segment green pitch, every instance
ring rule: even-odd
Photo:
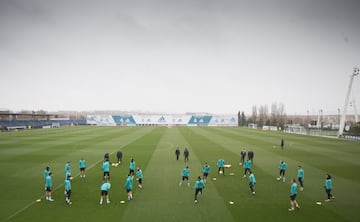
[[[0,133],[0,210],[0,221],[158,221],[195,221],[305,221],[359,221],[360,197],[359,191],[360,185],[360,143],[333,139],[295,135],[239,128],[183,127],[73,127],[67,128],[5,132]],[[191,186],[193,186],[196,177],[200,175],[202,166],[207,161],[212,169],[204,191],[198,198],[198,204],[194,204],[194,189],[179,185],[181,170],[186,166],[182,155],[178,162],[175,158],[175,149],[178,145],[183,153],[184,147],[189,147],[190,154]],[[110,153],[110,162],[116,162],[116,152],[120,149],[124,152],[123,163],[117,167],[111,167],[111,177],[110,204],[99,205],[100,189],[102,178],[101,164],[105,152]],[[243,169],[239,164],[239,153],[243,147],[247,149],[253,149],[255,154],[253,171],[257,180],[255,197],[250,193],[247,179],[242,179]],[[134,179],[134,200],[128,202],[124,184],[131,156],[135,159],[137,165],[142,168],[144,176],[143,189],[139,190]],[[297,178],[297,165],[302,165],[305,172],[304,191],[299,193],[297,199],[302,209],[289,213],[289,202],[290,178]],[[72,185],[72,205],[65,205],[64,188],[64,166],[67,161],[71,161],[73,178]],[[54,189],[53,194],[54,202],[45,202],[43,172],[46,165],[50,165],[53,176]],[[325,203],[326,195],[323,187],[326,173],[330,173],[333,178],[335,201]],[[278,162],[284,159],[288,165],[285,183],[276,180],[278,173]],[[220,157],[233,166],[225,171],[225,176],[217,174],[216,162]],[[86,178],[79,178],[78,162],[82,156],[87,160]],[[286,141],[284,151],[279,148],[281,137]],[[323,205],[317,205],[316,201],[321,201]],[[41,202],[35,201],[41,198]],[[119,203],[124,200],[124,204]]]

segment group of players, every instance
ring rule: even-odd
[[[251,149],[247,152],[243,148],[240,154],[240,165],[243,165],[244,171],[243,180],[249,175],[249,188],[253,196],[256,194],[254,189],[256,182],[255,176],[251,169],[253,164],[254,153]],[[110,203],[109,196],[109,191],[111,187],[110,180],[110,166],[109,155],[107,152],[104,156],[104,160],[102,164],[103,178],[103,182],[100,188],[101,193],[100,200],[100,204],[102,204],[105,198],[108,204]],[[131,158],[129,165],[129,172],[125,181],[125,188],[128,196],[128,200],[132,200],[133,179],[135,175],[135,167],[136,169],[136,175],[139,183],[138,188],[142,189],[143,174],[141,168],[136,166],[134,158]],[[304,191],[304,171],[299,164],[297,174],[300,189],[295,179],[291,179],[290,196],[290,206],[289,211],[294,211],[295,209],[300,207],[296,200],[297,190]],[[210,166],[206,161],[202,168],[202,177],[198,176],[193,188],[195,189],[194,201],[195,205],[198,201],[198,194],[201,194],[206,183],[207,178],[210,172]],[[72,204],[70,199],[71,195],[71,182],[72,178],[71,171],[71,164],[69,160],[65,165],[65,176],[64,187],[65,201],[68,205]],[[44,171],[45,187],[45,199],[48,201],[54,201],[51,195],[52,191],[52,177],[53,175],[50,169],[50,166],[46,166]],[[328,198],[324,201],[330,201],[335,198],[332,194],[332,180],[331,175],[327,174],[326,175],[324,187]],[[190,185],[189,178],[190,174],[190,170],[187,165],[181,172],[181,180],[178,186],[182,186],[183,182],[187,181],[188,188]],[[285,182],[285,174],[287,167],[285,161],[281,160],[278,166],[279,170],[279,176],[277,180]],[[225,159],[221,158],[217,160],[218,174],[226,175],[225,174],[226,163],[225,165]],[[85,178],[86,161],[83,157],[79,161],[78,165],[80,172],[80,178]],[[184,161],[189,162],[189,151],[186,147],[184,150]],[[121,164],[122,160],[122,152],[118,150],[117,155],[118,160],[117,164]],[[180,153],[180,149],[177,147],[175,151],[176,160],[179,160]]]
[[[141,169],[138,165],[136,168],[136,163],[133,157],[130,159],[129,168],[129,172],[125,181],[125,185],[124,186],[126,190],[128,200],[132,200],[133,198],[132,192],[133,188],[133,179],[135,175],[135,167],[136,169],[136,174],[138,182],[138,188],[142,190],[143,174]],[[103,198],[104,200],[105,198],[108,205],[110,203],[109,196],[108,192],[109,192],[111,186],[110,181],[110,166],[109,155],[107,152],[104,156],[104,160],[102,165],[103,175],[103,183],[100,188],[101,192],[100,203],[101,206],[103,202]],[[115,163],[115,167],[117,164],[121,164],[122,160],[122,155],[123,157],[122,151],[118,151],[117,154],[117,163]]]
[[[100,187],[100,193],[101,191],[100,200],[100,205],[102,205],[105,198],[108,205],[110,203],[109,196],[109,191],[111,187],[110,178],[110,168],[109,153],[105,153],[102,165],[103,177],[103,182]],[[73,178],[71,174],[71,163],[69,160],[65,165],[65,173],[64,188],[65,200],[66,204],[71,205],[71,181]],[[131,158],[129,166],[129,172],[124,184],[128,197],[128,201],[133,199],[132,193],[133,185],[133,179],[135,175],[135,171],[136,165],[134,158]],[[45,181],[45,200],[51,202],[55,200],[52,197],[52,193],[53,187],[52,178],[53,174],[51,171],[50,166],[46,166],[43,174]],[[78,165],[80,171],[79,178],[85,178],[86,176],[85,172],[86,168],[86,162],[84,158],[80,158]],[[143,174],[141,169],[138,165],[136,172],[137,179],[139,183],[137,187],[142,188]],[[121,164],[122,160],[122,152],[118,150],[117,155],[118,162],[115,164]]]
[[[242,178],[245,179],[248,174],[249,182],[249,188],[251,191],[252,195],[255,195],[256,193],[254,189],[256,183],[256,179],[251,169],[253,164],[254,155],[254,151],[250,149],[247,153],[245,149],[242,149],[240,153],[240,161],[239,165],[243,165],[244,170],[244,174]],[[297,171],[297,177],[299,184],[298,186],[296,179],[291,179],[290,192],[290,206],[289,211],[294,211],[296,207],[298,210],[300,207],[296,200],[298,190],[303,191],[304,189],[304,171],[301,165],[299,165]],[[206,180],[208,176],[210,171],[210,167],[206,161],[202,169],[203,177],[198,176],[194,186],[195,190],[195,198],[194,203],[196,204],[198,202],[197,197],[200,192],[201,195],[203,187],[205,189]],[[326,174],[325,179],[324,188],[328,198],[324,201],[328,202],[335,198],[332,194],[332,179],[330,174]],[[279,170],[279,176],[276,180],[285,182],[285,174],[287,167],[285,161],[281,160],[278,166]],[[188,187],[190,187],[189,177],[190,173],[190,169],[187,165],[181,172],[181,180],[179,184],[180,187],[186,179]],[[222,157],[217,161],[218,173],[219,174],[225,175],[225,170],[226,166],[225,161]],[[184,154],[184,158],[185,162],[189,162],[189,151],[185,147]],[[176,160],[179,160],[180,153],[180,149],[176,148],[175,154],[176,156]],[[282,138],[280,147],[284,150],[284,141]]]
[[[64,188],[65,200],[66,204],[71,205],[72,203],[70,199],[71,195],[71,181],[73,178],[71,174],[71,163],[69,160],[65,165],[65,173]],[[45,199],[48,201],[55,201],[52,197],[52,188],[53,190],[52,178],[53,174],[50,169],[50,166],[46,166],[43,175],[44,175],[45,183]],[[81,158],[78,164],[80,172],[80,178],[85,178],[85,176],[86,162],[84,158]]]

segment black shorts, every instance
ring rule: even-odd
[[[85,168],[80,168],[80,171],[85,171],[86,168],[84,167]]]
[[[281,175],[285,175],[285,170],[283,169],[281,169],[280,172]]]
[[[182,176],[182,180],[189,180],[189,177],[187,176]]]
[[[101,195],[104,196],[108,195],[108,191],[106,190],[101,190]]]
[[[126,189],[127,192],[131,192],[133,190],[131,189]]]
[[[296,194],[290,196],[290,200],[293,201],[296,199]]]
[[[110,173],[108,172],[104,172],[103,174],[104,178],[106,176],[110,176]]]
[[[47,187],[45,189],[47,192],[51,192],[52,191],[51,187]]]
[[[129,174],[134,174],[134,169],[129,169]]]
[[[209,174],[204,172],[203,175],[205,177],[209,176],[207,175]]]
[[[71,190],[66,190],[65,196],[66,195],[68,197],[72,196],[71,195]]]

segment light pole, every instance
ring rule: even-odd
[[[351,76],[349,85],[347,93],[345,100],[345,102],[342,114],[340,121],[338,135],[339,138],[343,133],[343,132],[345,125],[346,116],[347,108],[349,103],[349,99],[351,91],[353,81],[355,76],[358,76],[360,73],[360,69],[356,67],[355,66],[353,74]]]

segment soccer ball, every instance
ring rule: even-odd
[[[223,170],[222,172],[220,169],[219,174],[223,174]]]

